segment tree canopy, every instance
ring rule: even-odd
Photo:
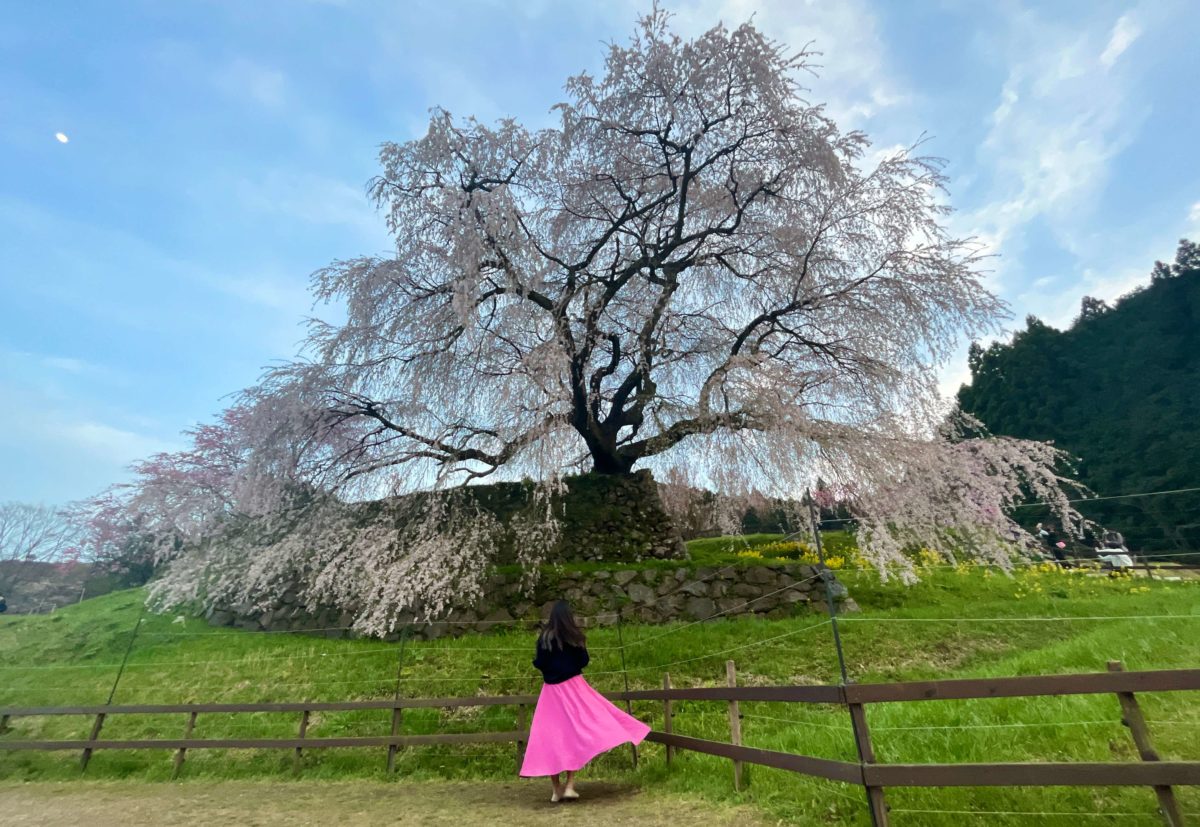
[[[1004,509],[1030,489],[1071,517],[1050,446],[1008,438],[968,439],[960,422],[946,423],[936,372],[961,339],[996,331],[1004,307],[979,281],[976,245],[948,234],[940,163],[907,150],[871,154],[864,134],[841,131],[799,85],[810,56],[766,39],[753,25],[715,28],[689,42],[671,33],[668,16],[657,10],[641,20],[630,42],[610,46],[602,75],[571,77],[554,126],[534,131],[511,119],[487,125],[437,109],[423,138],[381,148],[382,174],[369,186],[396,240],[394,254],[336,262],[313,276],[316,299],[345,305],[344,322],[312,322],[303,359],[272,370],[212,430],[196,433],[196,450],[143,464],[135,501],[163,512],[165,524],[194,540],[161,581],[160,592],[174,600],[253,592],[291,578],[309,583],[309,596],[361,607],[364,627],[385,628],[398,607],[418,602],[435,608],[483,577],[493,525],[463,497],[413,497],[413,520],[347,537],[338,502],[447,488],[483,478],[531,478],[548,493],[570,472],[625,473],[638,466],[718,492],[796,499],[820,476],[858,517],[864,551],[885,570],[912,571],[903,550],[914,542],[1007,561],[1019,531]],[[518,525],[528,564],[537,561],[556,531],[549,495],[540,497]],[[228,535],[257,537],[252,551],[210,539],[215,525],[263,514],[271,527]]]
[[[789,54],[748,25],[684,42],[669,33],[665,14],[648,17],[628,46],[611,46],[604,77],[572,77],[555,127],[533,132],[510,120],[491,127],[436,111],[425,138],[382,149],[383,173],[371,187],[396,237],[396,255],[337,263],[316,275],[317,296],[346,302],[349,322],[313,328],[316,362],[288,366],[268,378],[268,393],[293,394],[330,412],[325,424],[340,436],[332,471],[339,478],[422,461],[436,474],[471,478],[530,464],[541,476],[565,462],[617,474],[707,435],[794,430],[797,418],[859,426],[925,399],[926,370],[963,335],[990,330],[999,304],[976,279],[973,247],[944,233],[937,162],[900,150],[860,170],[866,137],[839,131],[818,106],[804,102],[796,79],[808,56]]]

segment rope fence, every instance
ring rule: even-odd
[[[727,686],[673,689],[665,677],[664,689],[607,693],[611,700],[662,702],[664,730],[651,732],[647,740],[666,747],[668,764],[673,751],[693,752],[732,760],[736,789],[742,784],[742,764],[755,764],[800,774],[806,778],[861,787],[866,792],[873,823],[886,827],[893,816],[942,814],[1009,817],[1082,815],[1151,818],[1154,813],[1119,810],[1089,811],[888,807],[883,788],[1056,786],[1085,787],[1104,786],[1153,787],[1167,824],[1182,824],[1185,816],[1174,795],[1173,786],[1200,785],[1200,761],[1158,761],[1134,693],[1200,691],[1200,670],[1125,672],[1119,662],[1110,662],[1108,673],[1077,674],[830,686],[737,686],[733,661],[726,662]],[[320,748],[388,749],[388,769],[393,772],[398,748],[434,746],[448,760],[497,766],[501,752],[461,754],[454,746],[516,744],[516,761],[521,761],[527,709],[536,699],[531,695],[452,698],[397,698],[379,701],[148,705],[41,708],[0,708],[5,726],[12,717],[94,716],[89,738],[64,740],[0,740],[0,750],[80,750],[84,770],[95,750],[176,750],[175,775],[179,773],[189,749],[294,749],[294,771],[299,773],[305,762],[302,752]],[[1121,702],[1120,717],[1108,722],[1078,720],[1077,724],[1125,724],[1138,747],[1142,761],[1011,763],[905,764],[876,761],[864,705],[964,699],[1031,698],[1115,694]],[[837,728],[853,738],[860,760],[821,758],[742,744],[741,719],[811,726],[815,723],[796,718],[739,712],[738,703],[786,703],[848,709],[850,726]],[[439,716],[436,732],[400,733],[394,722],[390,736],[372,735],[369,721],[312,720],[309,713],[375,712],[380,726],[385,712],[441,715],[463,708],[503,709],[517,707],[517,728],[479,728],[479,717],[447,723]],[[673,733],[671,701],[729,704],[730,742]],[[108,717],[145,714],[189,716],[184,738],[161,737],[162,726],[149,738],[99,737]],[[261,716],[249,723],[257,727],[230,726],[224,715],[302,712],[297,736],[284,731],[284,723],[275,723],[266,736]],[[496,727],[508,727],[512,715],[486,719]],[[194,732],[199,714],[202,729],[220,733],[200,739]],[[855,800],[833,787],[828,792],[853,804]],[[231,737],[230,733],[254,731],[254,737]],[[701,719],[711,721],[722,716],[704,714]],[[890,728],[874,727],[876,736]]]
[[[287,664],[368,656],[392,658],[399,648],[395,645],[348,652],[308,652],[285,655],[274,655],[175,661],[128,661],[84,664],[2,664],[0,671],[126,670],[189,667],[253,667],[268,663]],[[838,615],[841,623],[1038,623],[1071,621],[1112,622],[1200,621],[1200,614],[1159,614],[1155,615],[1089,615],[1007,616],[875,617],[864,615]],[[770,644],[829,625],[829,618],[773,636],[687,658],[624,669],[588,670],[592,676],[619,675],[628,672],[661,671],[673,666],[696,662]],[[686,623],[660,633],[628,642],[624,648],[629,649],[661,639],[716,619],[795,586],[787,586],[703,619]],[[410,645],[409,650],[414,659],[433,652],[450,653],[461,651],[494,651],[508,657],[507,652],[531,652],[530,647],[462,647],[439,645]],[[527,680],[528,674],[486,675],[474,670],[454,675],[400,678],[404,681]],[[350,680],[316,680],[308,682],[272,683],[273,686],[303,686],[309,684],[349,684],[374,682],[376,678],[358,678]],[[69,690],[76,687],[38,684],[37,691]],[[617,652],[622,646],[590,647],[591,651]],[[395,676],[381,676],[378,680],[384,683],[397,680]]]

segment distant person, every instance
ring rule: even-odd
[[[552,802],[577,799],[579,795],[574,788],[575,776],[592,758],[623,743],[641,743],[650,731],[648,726],[617,708],[587,683],[582,674],[589,661],[585,634],[579,627],[568,603],[561,600],[555,603],[536,643],[536,655],[532,665],[542,672],[544,681],[532,719],[527,748],[520,773],[521,777],[549,777],[552,785]],[[564,771],[566,775],[565,783],[559,776]]]
[[[1053,525],[1037,523],[1038,535],[1047,551],[1054,560],[1064,567],[1069,565],[1066,550],[1066,543],[1058,539]]]
[[[0,614],[7,612],[7,604],[6,600],[4,596],[0,595]]]
[[[1051,557],[1050,550],[1052,543],[1050,530],[1042,522],[1036,524],[1035,532],[1042,558],[1047,558]]]
[[[1125,545],[1123,536],[1118,532],[1107,532],[1104,537],[1103,547],[1097,550],[1097,555],[1100,560],[1115,571],[1124,571],[1132,569],[1134,565],[1132,557]]]

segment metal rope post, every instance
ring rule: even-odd
[[[624,683],[624,687],[626,695],[629,693],[629,685],[625,654],[625,648],[623,640],[623,627],[622,622],[621,613],[618,609],[617,614],[617,619],[618,639]],[[631,743],[632,768],[636,770],[638,763],[637,748],[635,744]],[[632,716],[631,702],[626,696],[625,703],[627,713]]]
[[[832,587],[832,572],[827,568],[821,539],[819,513],[813,497],[809,491],[807,497],[811,527],[820,565],[824,568],[821,575],[826,587],[826,599],[843,688],[849,681],[838,624],[836,607]],[[847,704],[851,719],[852,729],[860,762],[864,766],[875,761],[873,750],[870,742],[865,713],[860,706]],[[864,786],[872,827],[885,827],[888,823],[887,807],[882,788],[866,786],[864,774]]]
[[[115,695],[118,685],[131,652],[143,619],[145,608],[145,602],[143,602],[139,611],[139,615],[131,633],[129,641],[110,692],[104,705],[111,705]]]
[[[808,503],[811,528],[818,557],[819,563],[825,569],[821,572],[826,591],[826,601],[840,670],[841,682],[844,686],[848,681],[847,670],[838,625],[836,607],[832,587],[832,572],[827,568],[820,534],[819,517],[815,503],[810,492],[806,496]]]

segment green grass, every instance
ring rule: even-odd
[[[840,572],[863,611],[840,622],[849,676],[859,681],[1103,671],[1108,660],[1123,660],[1129,669],[1194,668],[1200,660],[1200,584],[1100,578],[1032,570],[1011,577],[969,568],[929,570],[914,587],[882,582],[872,572]],[[395,692],[400,645],[214,629],[197,620],[146,614],[115,695],[114,703],[331,700],[391,697]],[[1069,760],[1122,761],[1137,757],[1113,696],[880,704],[868,711],[879,761],[898,762]],[[735,659],[742,683],[837,683],[839,672],[828,623],[807,610],[791,618],[718,620],[694,625],[604,627],[591,629],[589,681],[602,691],[624,688],[618,637],[623,637],[630,687],[658,687],[666,670],[677,687],[723,683],[725,659]],[[104,703],[140,611],[142,592],[133,590],[98,598],[49,616],[0,618],[0,705]],[[769,817],[803,823],[866,824],[860,789],[754,766],[748,791],[733,793],[728,761],[683,752],[668,772],[659,747],[646,744],[635,772],[624,749],[600,757],[590,774],[722,803],[747,802]],[[536,689],[527,630],[405,644],[400,692],[417,696],[519,693]],[[1120,821],[1154,823],[1154,795],[1146,788],[889,790],[894,825],[960,825],[963,816],[903,812],[909,810],[1137,813]],[[746,744],[837,759],[856,760],[847,714],[837,708],[748,702],[742,706]],[[411,748],[400,752],[396,779],[510,779],[515,765],[512,745]],[[1166,693],[1141,697],[1159,751],[1165,759],[1200,759],[1200,703],[1190,693]],[[292,755],[285,751],[196,751],[188,754],[184,779],[282,779],[290,776]],[[512,729],[514,709],[409,710],[404,719],[405,733]],[[384,749],[307,751],[304,777],[386,779]],[[199,715],[196,737],[292,736],[299,720],[296,714]],[[172,772],[169,752],[100,752],[92,758],[88,777],[164,781]],[[0,780],[64,780],[79,776],[75,755],[0,751]],[[386,734],[389,711],[313,715],[308,734],[315,736]],[[721,703],[676,703],[675,732],[727,740],[727,708]],[[103,731],[110,737],[179,737],[184,716],[112,716]],[[86,737],[89,718],[14,718],[12,739]],[[691,545],[696,566],[722,563],[722,540],[704,540]],[[1011,816],[996,823],[1075,824],[1071,816]],[[635,714],[661,728],[661,704],[635,704]],[[1186,615],[1162,620],[1087,620],[1074,618]],[[1200,795],[1181,790],[1185,811],[1200,812]]]

